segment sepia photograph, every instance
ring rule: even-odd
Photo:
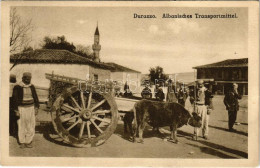
[[[70,5],[70,3],[15,3],[7,2],[1,5],[4,9],[1,24],[3,28],[1,61],[2,83],[1,90],[4,90],[1,114],[1,126],[5,126],[4,142],[1,142],[1,153],[6,150],[1,162],[7,165],[59,166],[69,162],[66,166],[77,166],[106,165],[102,161],[118,162],[117,166],[172,166],[185,165],[185,159],[192,167],[192,158],[198,163],[215,161],[216,165],[253,165],[258,163],[258,131],[254,134],[248,134],[258,130],[259,55],[258,36],[258,2],[239,4],[231,3],[225,6],[219,4],[169,5],[148,3],[143,5],[134,5],[127,3],[117,3],[123,5],[99,5],[85,2],[80,5]],[[60,162],[44,164],[42,159],[49,161],[51,158]],[[83,159],[94,159],[94,162],[84,163]],[[169,163],[161,163],[164,159],[168,159]],[[27,159],[35,161],[25,163]],[[39,163],[34,162],[39,158]],[[257,68],[252,72],[253,67]]]

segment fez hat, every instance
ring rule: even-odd
[[[16,75],[14,74],[10,74],[10,82],[12,83],[16,83]]]
[[[23,75],[23,77],[32,77],[32,74],[29,72],[24,72]]]

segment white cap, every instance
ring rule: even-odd
[[[203,84],[205,82],[202,80],[198,80],[198,84]]]

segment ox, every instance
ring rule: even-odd
[[[137,142],[143,143],[143,132],[147,123],[151,126],[154,127],[159,127],[170,126],[171,133],[170,140],[176,143],[178,142],[176,134],[177,134],[177,128],[179,128],[186,124],[187,125],[188,124],[194,127],[201,127],[201,117],[199,116],[195,113],[190,114],[188,110],[187,110],[181,105],[177,103],[173,102],[170,103],[147,100],[141,100],[137,102],[136,102],[133,109],[134,119],[133,138],[133,142],[136,142],[136,139],[137,129],[139,133],[139,141]],[[127,120],[128,124],[126,125],[130,125],[129,124],[130,120]]]

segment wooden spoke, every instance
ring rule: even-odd
[[[104,100],[103,100],[98,103],[93,107],[91,108],[91,112],[92,111],[100,106],[107,101],[106,100],[105,98]]]
[[[78,108],[81,109],[81,108],[73,96],[70,96],[70,97]]]
[[[85,121],[83,121],[81,126],[80,129],[79,135],[79,139],[82,137],[84,129],[85,123]]]
[[[103,119],[96,116],[93,116],[94,119],[108,123],[112,122],[109,120]]]
[[[91,104],[92,95],[92,91],[90,91],[88,99],[88,102],[87,109],[89,109]]]
[[[85,105],[84,95],[82,91],[80,93],[82,104],[82,108],[85,109],[86,108]]]
[[[80,116],[79,115],[75,115],[75,116],[68,118],[67,118],[61,121],[64,122],[65,122],[76,118]]]
[[[90,120],[92,123],[97,129],[100,133],[104,133],[103,132],[96,124],[93,119],[90,119]]]
[[[104,143],[115,131],[118,120],[118,112],[116,103],[112,94],[107,94],[99,92],[94,92],[88,88],[88,92],[81,92],[77,85],[67,88],[67,85],[66,85],[63,92],[59,93],[59,95],[53,103],[51,116],[53,125],[58,136],[62,138],[57,140],[61,142],[63,140],[65,144],[70,144],[76,147],[91,147],[98,146]]]
[[[111,111],[109,110],[98,110],[94,112],[91,113],[94,114],[100,114],[111,113]]]
[[[90,121],[87,121],[87,126],[88,138],[91,138],[90,125],[91,124]]]
[[[70,130],[80,122],[80,120],[78,120],[68,128],[65,130],[69,131]]]
[[[80,111],[79,110],[72,107],[66,104],[61,105],[63,106],[74,111],[78,113],[80,113]],[[62,108],[62,107],[61,106],[61,108]]]

